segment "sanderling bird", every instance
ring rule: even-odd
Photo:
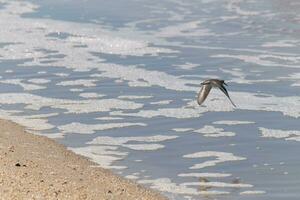
[[[213,87],[216,87],[220,89],[228,98],[233,105],[233,106],[237,107],[236,106],[233,102],[229,96],[229,95],[225,87],[224,86],[224,85],[228,86],[227,85],[224,80],[214,79],[208,79],[201,83],[202,87],[199,93],[198,94],[197,101],[200,106],[203,102],[204,102],[208,95],[210,91]]]

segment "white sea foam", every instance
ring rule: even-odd
[[[81,88],[71,88],[70,91],[73,92],[83,92],[85,90]]]
[[[39,78],[33,78],[35,79],[30,79],[26,81],[36,84],[45,84],[50,82],[52,80]]]
[[[220,121],[216,121],[212,123],[214,124],[221,125],[240,125],[248,124],[252,124],[256,123],[252,121],[248,121],[232,120],[224,120]]]
[[[172,130],[176,132],[188,132],[194,130],[193,128],[173,128]]]
[[[132,126],[146,126],[146,124],[142,123],[114,123],[96,124],[85,124],[73,122],[72,123],[64,125],[58,126],[58,129],[62,131],[64,133],[69,133],[88,134],[92,134],[96,132],[94,131],[101,131],[110,129],[127,127]]]
[[[161,109],[153,110],[140,110],[139,112],[133,113],[125,113],[121,111],[116,111],[110,112],[111,115],[122,116],[133,116],[147,118],[151,118],[159,116],[182,119],[185,118],[193,118],[201,116],[202,114],[199,110],[190,108],[159,108]]]
[[[288,140],[300,141],[300,131],[296,130],[287,130],[273,129],[269,129],[261,127],[259,129],[262,135],[262,137],[273,138],[283,139]]]
[[[22,82],[24,80],[22,79],[8,79],[6,80],[0,80],[1,83],[16,85],[18,85],[22,87],[25,91],[38,90],[47,88],[45,86],[41,86],[39,85],[26,83]]]
[[[180,177],[190,177],[203,178],[201,177],[208,178],[220,178],[227,177],[231,176],[231,174],[225,173],[182,173],[177,175]]]
[[[54,128],[54,126],[48,122],[48,121],[47,117],[54,116],[58,114],[56,113],[40,115],[18,115],[18,113],[23,113],[19,111],[12,111],[0,110],[0,114],[1,118],[7,119],[26,127],[29,132],[33,132],[34,133],[37,131],[48,130]]]
[[[113,169],[123,169],[127,167],[125,166],[114,166],[113,163],[119,160],[121,160],[125,158],[128,154],[127,152],[122,151],[117,151],[118,148],[113,146],[85,146],[87,147],[69,148],[71,147],[68,148],[76,153],[89,158],[93,161],[99,164],[101,167]]]
[[[240,4],[244,1],[240,0],[229,0],[228,2],[227,0],[227,4],[226,8],[230,11],[235,13],[239,15],[246,16],[252,16],[261,15],[262,13],[254,11],[244,10],[240,7]]]
[[[55,108],[66,109],[70,113],[87,113],[94,112],[109,111],[112,109],[134,109],[141,108],[143,104],[140,104],[123,100],[114,99],[110,99],[80,100],[82,101],[63,99],[49,98],[43,97],[36,95],[24,93],[4,93],[0,95],[0,104],[25,104],[27,109],[38,110],[44,107],[48,107]]]
[[[93,79],[79,79],[75,80],[63,81],[59,83],[57,83],[57,85],[66,86],[78,86],[91,87],[95,87],[96,85],[95,81],[96,82],[99,80]]]
[[[119,99],[146,99],[154,97],[152,96],[144,96],[130,95],[121,95],[123,96],[118,96]]]
[[[195,188],[189,187],[186,186],[188,185],[181,184],[177,184],[173,182],[168,178],[157,178],[159,179],[147,180],[139,180],[138,183],[143,184],[150,184],[150,187],[153,189],[157,189],[161,191],[166,192],[177,194],[196,195],[201,195],[199,194],[206,195],[214,195],[229,194],[229,192],[225,191],[217,191],[213,190],[205,191],[200,191]]]
[[[176,66],[182,69],[189,70],[193,69],[199,66],[202,66],[200,64],[190,63],[191,62],[187,62],[183,64],[178,65],[180,64],[174,65],[175,66]]]
[[[95,119],[100,120],[107,120],[105,121],[114,120],[121,120],[124,118],[118,117],[99,117]]]
[[[245,160],[246,158],[233,155],[232,153],[223,152],[211,151],[203,151],[201,152],[197,152],[192,154],[188,154],[183,156],[185,158],[194,158],[192,159],[199,158],[216,157],[216,159],[215,160],[205,161],[204,162],[193,165],[190,169],[201,169],[206,167],[215,166],[215,165],[223,162],[232,161],[236,161]]]
[[[123,147],[126,147],[133,150],[146,151],[156,150],[164,148],[165,146],[161,144],[124,144]]]
[[[84,98],[100,98],[106,96],[105,94],[101,94],[89,92],[83,92],[85,93],[81,93],[78,95]]]
[[[195,130],[193,131],[199,133],[204,134],[204,136],[209,137],[219,137],[226,136],[228,137],[235,136],[235,133],[233,132],[225,132],[224,129],[221,128],[217,128],[213,126],[209,126],[207,125],[203,127],[203,128]]]
[[[157,144],[157,142],[162,142],[167,140],[171,140],[176,138],[179,136],[173,136],[155,135],[155,136],[135,137],[116,137],[102,136],[95,138],[90,142],[86,144],[99,145],[122,146],[133,150],[145,151],[149,151],[156,150],[164,148],[164,145],[160,144]],[[142,142],[139,144],[127,144],[131,142]]]
[[[13,73],[15,71],[11,70],[5,70],[5,73]]]
[[[135,66],[122,66],[114,64],[101,64],[100,70],[103,71],[102,73],[97,75],[93,75],[92,77],[104,77],[115,78],[124,80],[128,81],[128,85],[132,87],[142,87],[159,86],[167,89],[179,91],[193,91],[198,90],[194,87],[188,86],[188,84],[199,84],[199,81],[193,80],[188,80],[180,79],[179,77],[168,74],[164,72],[143,69]]]
[[[300,73],[293,73],[291,74],[287,75],[289,76],[283,77],[278,77],[281,79],[287,80],[291,80],[296,81],[290,85],[295,87],[296,86],[300,86],[300,80],[299,82],[300,77]]]
[[[243,72],[232,69],[231,70],[227,69],[220,69],[222,72],[230,74],[235,77],[233,77],[226,82],[232,82],[244,84],[249,84],[265,82],[276,82],[280,80],[272,79],[264,79],[250,80],[246,78],[247,76],[247,74]]]
[[[241,60],[244,62],[254,64],[263,66],[276,67],[282,67],[299,68],[300,58],[299,56],[282,56],[266,54],[258,55],[239,55],[233,54],[235,55],[225,54],[219,54],[217,55],[213,55],[210,57],[215,58],[231,58]],[[273,61],[274,59],[279,60],[281,60],[281,62],[277,62]]]
[[[56,76],[63,77],[68,77],[70,75],[66,73],[55,73]]]
[[[29,131],[32,133],[36,135],[39,135],[47,137],[53,139],[59,139],[64,138],[65,135],[62,133],[43,133],[36,131]]]
[[[267,42],[261,45],[263,47],[269,48],[278,47],[295,47],[296,45],[296,43],[300,42],[296,40],[277,40],[279,41]]]
[[[267,192],[260,190],[248,190],[246,191],[240,192],[241,195],[253,195],[264,194]]]
[[[200,20],[196,21],[193,21],[179,24],[179,25],[168,26],[160,29],[160,31],[156,34],[158,38],[159,37],[167,37],[167,38],[172,37],[176,37],[185,36],[183,37],[191,36],[195,36],[199,37],[204,36],[211,36],[215,34],[210,30],[206,28],[198,28],[202,26],[201,25],[202,21],[198,21]]]
[[[217,182],[204,182],[198,181],[200,182],[183,183],[182,185],[187,186],[198,186],[213,187],[230,188],[250,188],[254,186],[250,184],[237,183],[233,183]]]
[[[152,143],[155,142],[162,142],[167,140],[171,140],[176,138],[179,136],[173,136],[159,135],[155,135],[153,136],[147,136],[141,137],[143,136],[137,137],[116,137],[102,136],[95,138],[90,142],[86,143],[88,144],[107,145],[122,145],[127,143],[131,141],[140,142]]]
[[[193,188],[190,188],[180,184],[179,185],[173,182],[168,178],[158,178],[160,179],[148,180],[138,180],[137,182],[141,184],[150,184],[152,189],[157,189],[161,191],[173,193],[178,194],[187,194],[194,195],[198,194],[198,193],[197,189]]]
[[[149,104],[156,105],[167,105],[171,103],[173,101],[171,100],[164,100],[160,101],[152,102]]]

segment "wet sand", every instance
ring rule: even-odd
[[[31,134],[26,132],[23,127],[8,121],[0,120],[0,125],[1,129],[0,136],[0,199],[76,199],[119,200],[124,199],[128,200],[133,199],[155,200],[166,199],[163,196],[156,192],[145,188],[128,180],[126,180],[115,175],[110,171],[96,166],[93,162],[68,150],[63,146],[48,138]]]

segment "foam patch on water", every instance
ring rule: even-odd
[[[240,0],[229,0],[226,7],[229,11],[234,12],[236,14],[243,16],[252,16],[261,15],[262,13],[254,11],[244,10],[240,7],[240,4],[244,1]]]
[[[99,164],[102,167],[112,169],[123,169],[128,168],[125,166],[114,166],[113,163],[120,160],[124,159],[128,154],[127,152],[122,151],[117,151],[118,147],[110,146],[86,146],[88,147],[71,148],[67,148],[78,154],[89,158],[94,162]]]
[[[173,136],[155,135],[155,136],[135,137],[118,137],[100,136],[87,143],[87,144],[98,145],[121,146],[132,150],[143,151],[149,151],[158,150],[164,148],[164,145],[160,144],[157,142],[161,142],[174,139],[178,137],[179,136]],[[137,145],[136,142],[140,142]],[[135,144],[130,144],[132,142]]]
[[[160,179],[146,180],[138,180],[137,182],[141,184],[150,184],[152,189],[156,189],[161,191],[166,192],[178,194],[182,194],[197,195],[198,193],[198,191],[194,188],[190,188],[180,184],[177,184],[173,182],[168,178],[158,178]]]
[[[18,111],[10,111],[0,110],[0,114],[1,118],[10,120],[23,126],[26,127],[29,132],[33,132],[34,133],[37,131],[48,130],[54,128],[54,126],[48,122],[48,121],[47,117],[54,116],[58,115],[57,114],[57,113],[46,114],[34,115],[17,115],[22,112]]]
[[[194,130],[194,132],[203,134],[204,136],[209,137],[221,137],[225,136],[228,137],[235,136],[235,133],[233,132],[225,132],[224,129],[220,128],[217,128],[213,126],[209,126],[208,125],[204,126],[204,127],[200,129]]]
[[[147,118],[151,118],[159,116],[182,119],[185,118],[194,118],[198,117],[202,115],[202,113],[197,110],[190,108],[159,108],[161,109],[153,110],[140,110],[139,112],[133,113],[125,113],[121,111],[116,111],[110,112],[111,115],[122,116],[131,116]]]
[[[238,156],[236,156],[231,153],[224,152],[210,151],[204,151],[200,152],[197,152],[192,154],[188,154],[183,156],[185,158],[194,158],[192,159],[199,158],[203,158],[216,157],[216,159],[214,160],[207,161],[193,165],[190,169],[200,169],[217,165],[217,164],[230,161],[238,161],[245,160],[246,158]]]
[[[63,81],[59,83],[57,83],[57,85],[66,86],[78,86],[91,87],[95,87],[96,85],[95,81],[96,82],[99,80],[91,79],[76,79],[78,80]]]
[[[83,92],[85,90],[81,88],[71,88],[70,91],[73,92]]]
[[[30,131],[36,135],[44,136],[52,139],[60,139],[64,138],[65,135],[61,133],[44,133]]]
[[[5,73],[13,73],[15,71],[11,70],[5,70]]]
[[[291,74],[290,74],[286,77],[280,77],[280,79],[289,80],[291,80],[296,81],[290,85],[294,87],[296,86],[300,86],[300,80],[299,82],[300,78],[300,73],[293,73]]]
[[[231,176],[231,174],[225,173],[182,173],[177,175],[180,177],[189,177],[204,178],[220,178],[227,177]]]
[[[87,99],[92,98],[101,98],[107,96],[104,94],[93,93],[91,92],[92,93],[86,92],[82,93],[81,93],[78,95],[84,98],[89,98]]]
[[[47,87],[34,84],[24,83],[23,84],[23,79],[9,79],[7,80],[1,80],[0,82],[3,83],[8,84],[17,85],[21,87],[26,91],[30,91],[35,90],[45,89]]]
[[[280,80],[272,79],[264,79],[250,80],[246,78],[247,76],[247,74],[243,72],[232,69],[231,70],[227,69],[220,69],[221,71],[225,73],[230,74],[234,77],[230,79],[227,81],[225,82],[231,82],[243,84],[251,84],[255,83],[270,82],[276,82]]]
[[[213,124],[222,125],[243,125],[250,124],[254,124],[256,123],[252,121],[248,121],[232,120],[225,120],[221,121],[217,121],[213,122]]]
[[[165,147],[163,146],[165,145],[157,144],[155,143],[175,139],[179,136],[171,136],[157,135],[153,135],[155,136],[135,137],[117,137],[101,136],[94,139],[90,142],[86,143],[89,144],[96,145],[94,144],[101,145],[120,146],[128,148],[134,150],[143,150],[141,151],[157,150]],[[130,142],[142,142],[142,144],[127,144]]]
[[[240,192],[241,195],[255,195],[264,194],[267,192],[260,190],[248,190],[246,191]]]
[[[183,185],[188,186],[196,186],[213,187],[230,188],[250,188],[254,186],[250,184],[237,183],[233,183],[217,182],[204,182],[198,181],[200,182],[183,183]]]
[[[215,34],[210,30],[206,28],[199,28],[201,25],[202,21],[198,21],[200,20],[196,21],[193,21],[179,24],[179,25],[168,26],[160,29],[160,31],[156,34],[158,38],[159,37],[167,37],[165,38],[174,37],[180,37],[185,36],[183,37],[191,36],[195,36],[199,37],[204,36],[211,36]]]
[[[101,131],[110,129],[127,127],[134,126],[146,126],[146,124],[142,123],[114,123],[96,124],[85,124],[73,122],[72,123],[64,125],[58,126],[58,129],[62,131],[64,133],[69,133],[86,134],[92,134],[96,132],[97,131]]]
[[[47,79],[35,78],[34,79],[30,79],[26,81],[36,84],[45,84],[50,82],[51,81]]]
[[[55,73],[56,76],[63,77],[68,77],[70,75],[66,73]]]
[[[109,111],[112,109],[135,109],[140,108],[144,105],[138,103],[121,100],[115,99],[106,99],[84,100],[80,101],[64,99],[49,98],[43,97],[36,95],[24,93],[5,93],[0,95],[0,104],[24,104],[26,105],[25,109],[39,110],[44,107],[58,108],[67,110],[70,113],[81,113],[100,112]]]
[[[295,47],[298,42],[297,40],[277,40],[279,41],[267,42],[261,45],[263,47],[269,48],[280,47]]]
[[[161,149],[165,147],[164,145],[160,144],[126,144],[124,145],[121,146],[134,150],[145,151],[152,151]]]
[[[269,129],[261,127],[259,129],[262,135],[262,137],[273,138],[283,139],[287,140],[300,141],[300,131],[296,130],[287,130],[273,129]]]
[[[199,64],[191,63],[190,62],[186,62],[186,63],[178,65],[173,65],[176,66],[182,69],[186,70],[190,70],[202,65]]]
[[[154,97],[152,96],[144,96],[130,95],[121,95],[123,96],[118,96],[119,99],[148,99]]]
[[[164,100],[160,101],[152,102],[149,104],[156,105],[167,105],[171,103],[173,101],[171,100]]]
[[[148,180],[150,179],[140,180],[136,181],[141,184],[150,184],[150,186],[152,189],[156,189],[161,191],[170,193],[175,194],[195,195],[214,195],[229,194],[229,192],[223,191],[217,191],[213,190],[207,191],[200,191],[196,189],[191,187],[187,187],[186,185],[182,184],[177,184],[173,182],[168,178],[157,178],[159,179]]]
[[[300,58],[299,56],[279,56],[267,54],[259,55],[241,55],[220,54],[216,55],[213,55],[210,57],[215,58],[228,58],[237,59],[247,63],[249,63],[263,66],[276,67],[284,67],[299,68]],[[273,61],[274,59],[279,60],[282,62],[277,62]]]
[[[176,132],[188,132],[194,130],[193,128],[173,128],[172,130]]]
[[[143,69],[135,66],[122,66],[114,64],[97,64],[102,67],[99,69],[104,72],[100,74],[96,74],[91,77],[103,77],[114,78],[123,80],[128,81],[128,85],[132,87],[144,87],[159,86],[168,89],[178,91],[195,91],[195,87],[188,86],[188,84],[195,84],[199,85],[199,81],[193,80],[185,80],[180,78],[176,76],[171,75],[164,72]]]

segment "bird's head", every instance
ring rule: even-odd
[[[204,86],[202,85],[206,85],[210,84],[209,80],[206,80],[202,82],[201,85]]]

